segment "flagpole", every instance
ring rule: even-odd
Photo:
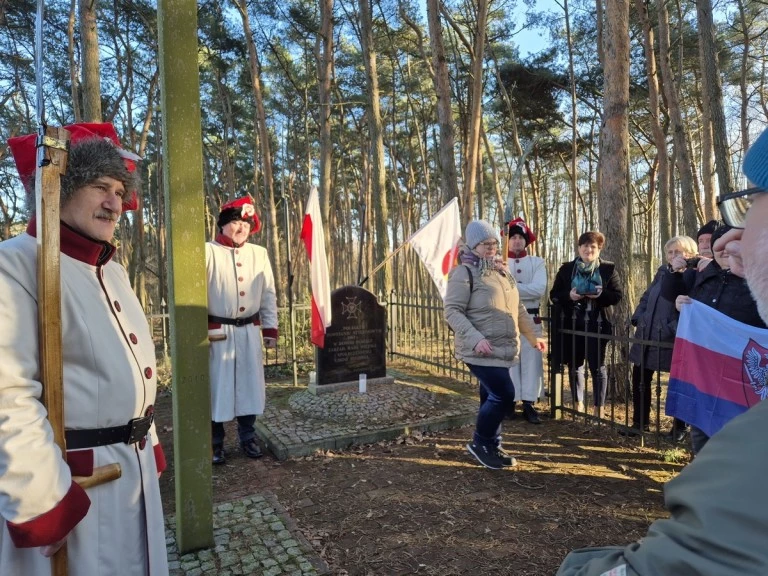
[[[358,264],[358,285],[361,286],[367,281],[368,277],[362,278],[362,266],[363,256],[364,240],[366,228],[365,226],[366,218],[366,205],[364,201],[361,205],[360,238]]]
[[[358,286],[363,286],[368,280],[368,279],[384,266],[385,266],[387,262],[405,248],[409,243],[409,241],[402,244],[386,258],[367,275],[359,281]]]
[[[281,201],[283,202],[284,214],[284,220],[286,243],[287,288],[291,349],[291,361],[293,377],[293,386],[298,387],[297,357],[296,352],[295,327],[295,315],[292,289],[294,280],[292,265],[291,238],[291,232],[288,200],[285,190],[285,153],[286,144],[284,127],[283,129],[283,145],[282,156],[283,164],[281,172]]]

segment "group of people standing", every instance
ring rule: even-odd
[[[479,381],[480,404],[475,433],[466,448],[483,466],[494,469],[514,465],[515,461],[501,446],[501,425],[504,417],[514,416],[516,403],[521,400],[525,419],[534,424],[541,423],[534,406],[542,392],[542,353],[547,351],[541,328],[540,303],[547,289],[547,274],[544,259],[528,254],[527,249],[537,238],[524,221],[518,217],[506,225],[509,247],[506,261],[499,254],[501,240],[495,227],[481,219],[468,223],[459,258],[461,263],[450,272],[444,303],[445,318],[455,334],[455,354]],[[669,372],[680,309],[693,299],[700,301],[747,325],[765,327],[744,279],[730,272],[727,254],[712,250],[712,245],[731,228],[714,220],[699,229],[696,241],[687,236],[674,236],[664,246],[666,262],[660,266],[630,319],[636,330],[628,358],[632,364],[632,426],[619,433],[634,436],[650,431],[653,376],[660,372]],[[577,258],[560,266],[548,295],[551,302],[552,362],[557,366],[568,366],[573,406],[577,412],[585,412],[586,366],[591,374],[594,418],[603,419],[608,383],[605,355],[614,326],[614,307],[625,296],[614,263],[599,258],[606,241],[602,233],[588,230],[578,238]],[[688,424],[675,418],[669,436],[679,443],[687,434]],[[700,429],[691,426],[692,450],[696,454],[709,439]]]
[[[466,449],[485,467],[495,469],[514,465],[516,460],[501,448],[501,424],[505,417],[514,415],[517,401],[521,399],[523,416],[532,424],[541,424],[534,403],[541,397],[543,380],[542,355],[548,347],[542,336],[540,306],[547,289],[547,274],[544,260],[527,252],[537,236],[522,219],[517,218],[507,223],[508,248],[506,260],[499,255],[500,241],[499,233],[490,223],[480,220],[471,221],[466,228],[464,245],[460,249],[460,264],[449,274],[444,306],[446,320],[454,331],[456,357],[466,363],[479,382],[480,405],[475,432]],[[622,293],[614,264],[598,258],[606,239],[598,232],[588,232],[579,237],[578,258],[560,267],[549,295],[561,318],[571,320],[569,327],[577,331],[599,334],[611,334],[611,307],[621,299]],[[604,363],[607,340],[602,337],[560,337],[556,350],[558,361],[569,363],[574,403],[580,411],[584,410],[585,386],[584,362],[588,364],[595,384],[594,415],[602,418],[607,386],[607,373]]]

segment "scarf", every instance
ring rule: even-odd
[[[502,259],[497,256],[489,258],[481,258],[475,253],[471,251],[463,251],[460,256],[460,260],[462,264],[470,265],[479,269],[482,276],[490,275],[494,270],[503,275],[506,275],[506,266]]]
[[[599,257],[590,263],[586,263],[578,256],[574,262],[573,273],[571,283],[571,287],[575,289],[578,294],[596,294],[598,286],[602,286],[602,277],[600,276],[599,269],[600,262]]]

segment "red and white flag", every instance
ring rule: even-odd
[[[410,237],[408,242],[421,258],[433,279],[442,298],[444,298],[447,285],[447,278],[448,274],[455,264],[461,232],[459,209],[457,198],[453,199],[434,215],[432,219],[423,226]]]
[[[319,348],[323,348],[326,328],[331,325],[331,293],[322,221],[317,188],[312,186],[306,206],[304,220],[300,236],[306,248],[310,264],[310,274],[312,295],[311,300],[312,315],[311,320],[311,342]]]

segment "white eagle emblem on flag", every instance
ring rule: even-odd
[[[761,346],[751,338],[744,350],[742,358],[743,362],[743,382],[751,386],[754,392],[761,400],[765,400],[768,396],[768,349]]]

